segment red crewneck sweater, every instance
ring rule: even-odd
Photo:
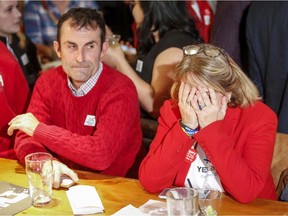
[[[28,111],[34,114],[41,123],[37,127],[32,138],[19,131],[16,138],[15,149],[17,156],[23,164],[24,158],[28,153],[39,151],[49,151],[52,155],[71,168],[77,169],[98,171],[107,174],[119,176],[124,176],[132,165],[139,150],[141,145],[142,135],[140,124],[140,111],[136,89],[132,81],[125,76],[104,64],[102,72],[96,84],[89,93],[81,97],[76,97],[72,95],[67,83],[67,76],[61,66],[46,72],[40,77],[35,85],[30,105]],[[84,125],[86,119],[91,119],[91,115],[96,117],[96,126]]]
[[[8,123],[13,117],[26,111],[29,102],[30,96],[30,91],[28,85],[21,68],[17,61],[4,44],[0,41],[0,157],[13,159],[17,159],[13,148],[14,144],[14,136],[7,136]]]

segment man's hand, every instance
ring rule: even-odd
[[[70,177],[73,182],[75,182],[79,181],[78,175],[74,171],[69,168],[64,164],[58,161],[54,160],[53,161],[53,170],[54,174],[53,187],[55,188],[59,188],[61,179],[61,175],[66,175]]]
[[[39,122],[36,118],[32,113],[25,113],[27,114],[22,114],[15,117],[7,124],[10,126],[7,131],[7,133],[10,137],[13,134],[14,130],[18,130],[17,129],[22,131],[28,135],[32,137],[37,126],[38,126]]]

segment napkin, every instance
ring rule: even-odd
[[[77,186],[70,187],[68,191],[66,191],[67,196],[69,200],[74,215],[81,214],[93,214],[97,213],[104,212],[104,208],[100,198],[95,188],[96,187],[85,185],[75,185]]]
[[[147,202],[138,208],[140,211],[146,214],[155,216],[159,215],[163,216],[164,215],[168,215],[166,202],[164,202],[156,200],[149,199]]]
[[[137,208],[130,204],[126,206],[121,209],[115,213],[110,216],[137,216],[135,215],[140,216],[149,216],[149,215],[142,212]]]
[[[150,199],[144,204],[138,208],[137,208],[130,204],[124,207],[112,215],[110,216],[147,216],[151,215],[155,216],[159,215],[160,216],[166,216],[167,214],[166,202],[159,201],[157,200],[152,200]]]

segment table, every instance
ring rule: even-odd
[[[96,215],[110,215],[130,204],[136,207],[139,207],[145,203],[150,199],[158,200],[158,194],[152,194],[145,191],[138,180],[120,177],[107,176],[100,174],[82,171],[77,171],[79,178],[79,184],[95,186],[105,208],[105,213],[100,213]],[[261,199],[257,199],[249,204],[240,204],[228,195],[222,194],[219,209],[219,215],[288,215],[288,203]],[[37,208],[33,206],[18,214],[19,215],[73,215],[68,199],[65,191],[68,189],[53,189],[53,202],[44,208]],[[28,183],[24,168],[14,160],[0,159],[0,181],[4,181],[21,186],[28,187]]]

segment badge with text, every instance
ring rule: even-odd
[[[184,161],[187,163],[192,163],[196,160],[197,156],[197,152],[194,147],[196,145],[192,145],[190,149],[189,149],[187,153]]]
[[[95,126],[96,124],[96,117],[93,115],[87,115],[84,123],[85,126]]]

